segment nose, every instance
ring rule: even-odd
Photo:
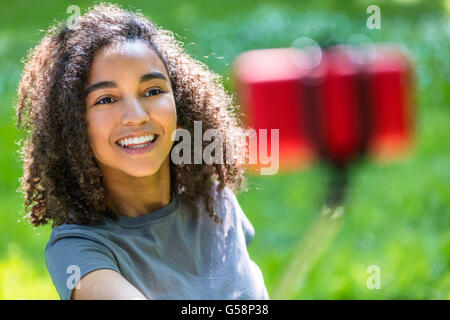
[[[150,119],[148,112],[145,108],[136,98],[132,97],[125,100],[124,111],[122,115],[122,125],[139,125],[148,122]]]

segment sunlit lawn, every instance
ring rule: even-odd
[[[351,183],[345,222],[338,236],[298,290],[297,299],[450,299],[450,184],[450,142],[449,121],[450,83],[448,18],[444,19],[440,10],[434,10],[424,3],[419,9],[407,4],[403,7],[391,7],[383,17],[383,30],[370,31],[365,28],[365,7],[353,5],[335,12],[331,5],[321,10],[296,4],[290,10],[287,4],[293,1],[283,1],[278,4],[258,4],[252,1],[208,2],[208,6],[185,2],[171,8],[162,2],[140,1],[133,4],[162,25],[177,32],[189,52],[223,75],[228,88],[229,65],[238,53],[248,49],[271,47],[288,47],[297,37],[306,36],[318,40],[332,37],[339,41],[346,41],[353,33],[364,32],[376,41],[395,41],[407,45],[417,63],[419,89],[417,114],[416,145],[411,155],[400,162],[382,166],[365,161],[351,170]],[[14,126],[12,101],[21,72],[20,60],[39,38],[38,29],[44,29],[55,17],[63,20],[69,1],[27,2],[27,11],[22,0],[0,5],[0,232],[0,299],[59,299],[46,269],[44,251],[50,232],[50,226],[34,228],[21,218],[22,196],[16,192],[21,171],[15,141],[21,137]],[[241,205],[256,229],[256,235],[249,249],[250,255],[261,268],[270,294],[290,257],[294,245],[304,236],[319,210],[324,196],[327,179],[326,169],[316,166],[307,171],[273,176],[251,176],[249,191],[238,196]],[[369,265],[378,265],[381,271],[381,290],[369,290],[366,285]],[[40,10],[33,10],[33,6],[39,6]]]

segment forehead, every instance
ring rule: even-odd
[[[114,43],[104,47],[95,53],[91,67],[90,78],[105,77],[116,74],[136,72],[140,74],[150,71],[159,71],[167,76],[167,72],[163,63],[155,51],[151,48],[149,44],[142,40],[128,40],[126,41]]]

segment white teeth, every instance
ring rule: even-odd
[[[155,135],[151,134],[149,135],[132,138],[123,139],[118,141],[118,144],[123,147],[127,146],[131,144],[135,144],[136,145],[141,144],[145,144],[149,142],[153,142],[155,139]]]

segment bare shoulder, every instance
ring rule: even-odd
[[[143,294],[116,271],[109,269],[98,269],[83,276],[73,290],[71,298],[73,300],[146,300],[146,298]]]

